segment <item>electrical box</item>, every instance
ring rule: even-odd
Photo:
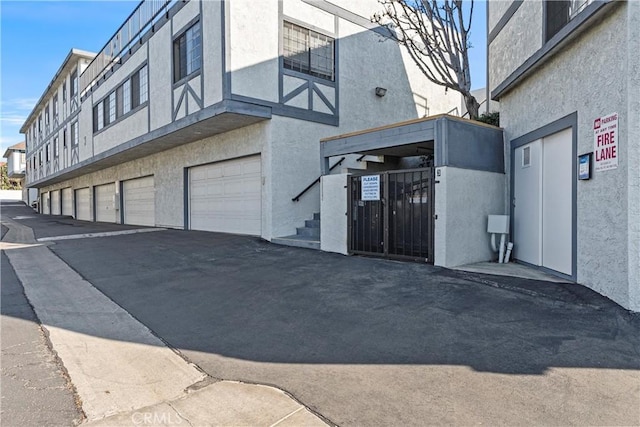
[[[487,233],[503,234],[509,234],[509,215],[488,215],[488,220]]]

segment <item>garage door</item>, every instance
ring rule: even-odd
[[[73,216],[73,193],[71,188],[65,188],[61,190],[62,204],[62,215]]]
[[[51,207],[51,214],[56,215],[60,215],[61,213],[60,196],[60,190],[56,190],[51,192],[51,201],[50,199]]]
[[[41,210],[43,214],[50,214],[50,194],[50,192],[43,193],[41,198],[42,210]]]
[[[225,232],[240,234],[261,235],[261,160],[260,155],[191,168],[189,173],[190,223],[190,229],[197,230]]]
[[[151,226],[155,226],[155,201],[154,176],[147,177],[124,181],[123,184],[123,204],[124,220],[125,224]]]
[[[110,184],[95,186],[95,200],[96,198],[95,207],[96,210],[95,215],[96,221],[101,222],[105,222],[116,223],[116,213],[114,201],[115,201],[115,182]]]
[[[75,190],[76,215],[76,219],[89,221],[91,220],[90,197],[90,188],[83,188]]]

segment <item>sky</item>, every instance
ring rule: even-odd
[[[98,53],[105,44],[140,2],[125,0],[90,0],[58,1],[0,0],[0,155],[10,146],[24,140],[24,136],[18,132],[30,112],[44,92],[67,55],[72,48]],[[472,48],[469,53],[471,66],[473,89],[484,87],[486,65],[486,19],[484,2],[477,1],[475,6],[471,34]]]

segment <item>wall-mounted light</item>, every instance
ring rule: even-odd
[[[387,89],[382,87],[377,87],[376,86],[375,91],[376,96],[380,97],[384,97],[386,95]]]

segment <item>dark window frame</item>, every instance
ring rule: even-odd
[[[202,52],[202,27],[200,21],[198,20],[189,25],[174,38],[172,43],[173,83],[177,84],[194,76],[201,71],[203,63]],[[193,37],[193,32],[197,30],[197,34]]]
[[[282,22],[282,67],[287,70],[301,73],[332,82],[336,81],[336,41],[334,37],[307,27],[301,24],[284,19]],[[330,62],[330,67],[325,63]],[[297,35],[296,39],[292,36]],[[304,49],[299,46],[303,45]]]

